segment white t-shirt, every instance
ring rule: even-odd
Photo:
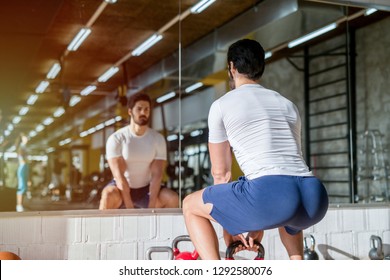
[[[301,150],[301,122],[298,110],[293,103],[275,91],[269,90],[257,84],[245,84],[229,92],[215,101],[210,108],[208,120],[209,128],[209,143],[218,143],[229,141],[241,170],[248,179],[253,179],[265,175],[313,176],[303,158]]]
[[[109,159],[122,156],[127,164],[127,169],[124,175],[128,182],[131,188],[139,188],[147,186],[150,182],[151,176],[150,165],[153,160],[166,160],[167,158],[166,143],[164,137],[156,131],[150,128],[148,128],[143,136],[138,136],[132,133],[129,126],[127,126],[118,130],[111,135],[109,137],[106,144],[106,153],[107,159]]]

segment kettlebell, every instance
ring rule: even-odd
[[[168,258],[169,260],[173,260],[173,251],[171,247],[167,246],[153,246],[149,248],[148,248],[145,254],[147,260],[152,260],[152,255],[153,253],[162,252],[167,252],[168,254]]]
[[[191,242],[191,240],[189,236],[187,235],[183,235],[176,237],[173,241],[172,246],[174,259],[177,260],[197,260],[199,257],[199,255],[197,251],[195,250],[192,252],[184,251],[186,252],[180,252],[180,250],[178,248],[178,244],[183,241],[187,241]]]
[[[227,247],[226,252],[225,259],[228,260],[234,260],[234,256],[236,248],[240,246],[240,245],[243,246],[245,245],[239,240],[232,243]],[[254,260],[264,260],[265,255],[265,251],[263,246],[262,245],[262,244],[255,240],[254,243],[254,244],[259,246],[258,251],[256,257],[255,256]]]
[[[380,237],[375,235],[371,235],[370,239],[372,246],[371,250],[369,252],[369,258],[372,260],[383,260],[384,258],[384,254],[382,248],[382,241]],[[375,244],[376,242],[377,244],[377,245]]]
[[[311,242],[311,246],[309,247],[307,244],[307,237],[305,236],[303,240],[304,244],[304,260],[319,260],[319,256],[318,255],[315,251],[314,249],[315,247],[315,240],[313,235],[310,235]]]

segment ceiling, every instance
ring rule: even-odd
[[[119,0],[113,4],[100,0],[18,0],[8,1],[0,0],[1,5],[0,14],[0,108],[2,112],[2,130],[6,129],[27,101],[41,81],[47,80],[51,83],[44,92],[38,95],[37,101],[29,109],[18,124],[13,124],[14,129],[4,140],[9,147],[20,132],[29,133],[60,107],[65,107],[65,114],[57,118],[30,140],[43,150],[65,137],[62,124],[75,121],[80,112],[89,112],[104,102],[118,103],[117,94],[146,89],[136,79],[163,60],[177,56],[179,46],[184,49],[192,45],[240,15],[266,1],[244,0],[218,0],[200,14],[186,13],[199,0]],[[164,38],[140,56],[132,56],[131,52],[158,30]],[[76,51],[67,51],[68,45],[81,28],[87,26],[93,31]],[[80,103],[72,107],[67,105],[71,96],[80,96],[80,92],[89,85],[95,85],[97,89],[87,96],[82,96]],[[120,70],[106,82],[97,82],[98,77],[115,64]],[[55,62],[59,62],[62,68],[56,79],[46,79],[46,75]],[[101,119],[106,119],[115,116],[115,106],[108,106]],[[160,90],[150,90],[153,98],[165,92],[162,85]],[[182,19],[169,24],[168,23],[180,14]],[[66,133],[77,133],[71,129]],[[60,131],[52,136],[54,130]],[[41,141],[46,138],[51,141]]]

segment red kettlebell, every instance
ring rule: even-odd
[[[184,251],[186,252],[180,252],[180,249],[179,251],[178,246],[179,242],[186,241],[191,241],[190,237],[187,235],[183,235],[176,237],[173,241],[172,245],[173,251],[173,255],[175,260],[197,260],[199,256],[198,252],[195,250],[192,252]]]
[[[226,260],[234,260],[234,256],[236,248],[241,245],[242,246],[244,246],[244,244],[239,240],[232,243],[227,247],[226,252]],[[265,252],[264,248],[262,245],[262,244],[255,240],[254,243],[254,244],[258,246],[258,251],[256,257],[253,259],[256,260],[264,260]]]

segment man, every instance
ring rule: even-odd
[[[167,188],[161,187],[164,167],[167,158],[166,143],[162,135],[148,126],[151,109],[151,101],[148,95],[140,93],[130,97],[128,104],[128,113],[131,119],[129,125],[118,130],[108,138],[106,145],[106,152],[108,163],[114,178],[114,180],[103,189],[99,209],[138,208],[177,208],[179,204],[179,199],[177,193]]]
[[[298,110],[294,104],[276,92],[262,87],[258,82],[264,72],[264,51],[261,45],[254,40],[244,39],[230,45],[227,56],[229,81],[232,90],[214,102],[209,110],[209,148],[214,185],[187,196],[183,205],[184,218],[190,237],[202,259],[219,259],[218,239],[210,221],[216,221],[223,227],[226,246],[237,240],[241,240],[245,247],[240,249],[257,250],[253,240],[261,241],[265,229],[279,228],[280,237],[291,259],[303,259],[303,230],[320,221],[328,210],[328,196],[323,184],[311,173],[302,156],[301,149],[301,124]],[[232,157],[231,148],[244,175],[238,181],[230,182]]]

